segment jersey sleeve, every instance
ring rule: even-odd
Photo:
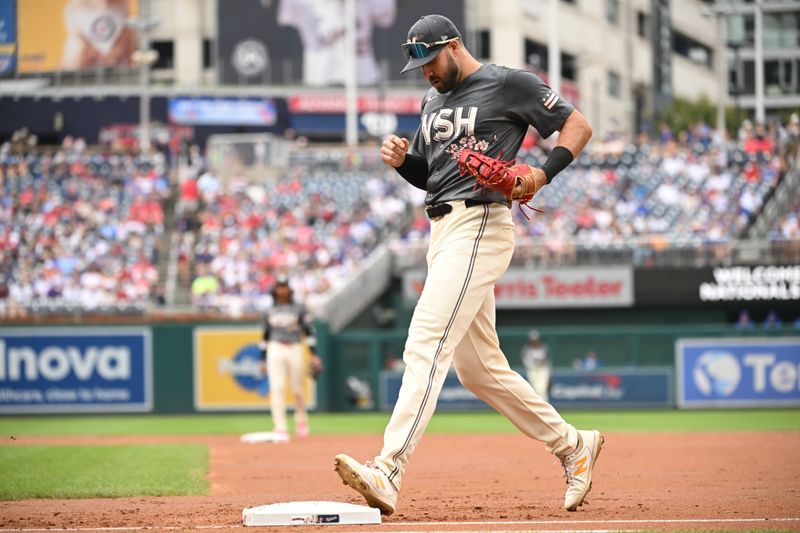
[[[549,137],[554,131],[559,130],[567,118],[574,109],[573,105],[565,100],[548,86],[544,81],[532,72],[520,70],[510,70],[505,82],[504,93],[508,103],[506,108],[508,116],[523,121],[533,126],[543,138]]]

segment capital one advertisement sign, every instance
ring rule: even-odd
[[[495,286],[496,308],[537,308],[628,307],[633,305],[633,271],[631,267],[612,267],[545,269],[525,269],[517,268],[509,269],[498,281]],[[403,290],[406,301],[411,302],[417,301],[424,287],[426,272],[415,270],[406,272],[403,277]]]
[[[676,354],[678,401],[679,407],[751,407],[774,406],[800,406],[800,337],[785,337],[781,338],[748,338],[692,339],[681,340],[676,343]]]

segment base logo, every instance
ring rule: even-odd
[[[269,391],[269,378],[262,374],[260,350],[258,346],[262,333],[259,328],[224,328],[203,327],[194,329],[194,408],[199,411],[216,410],[268,410],[270,406]],[[316,406],[316,398],[314,382],[309,376],[304,383],[308,409]],[[286,405],[291,408],[295,405],[291,389],[287,386]]]

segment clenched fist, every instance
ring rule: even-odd
[[[391,167],[396,168],[403,164],[404,161],[409,148],[409,143],[408,139],[399,137],[395,135],[389,135],[383,142],[380,153],[382,161]]]

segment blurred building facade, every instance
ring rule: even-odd
[[[606,133],[617,131],[632,135],[653,125],[654,74],[656,66],[667,66],[671,71],[671,90],[675,95],[691,99],[705,96],[713,101],[718,98],[720,85],[714,69],[718,60],[714,50],[718,37],[715,25],[702,16],[707,3],[699,0],[671,0],[666,2],[649,0],[562,0],[555,2],[529,0],[517,2],[473,2],[477,32],[489,49],[480,51],[482,56],[510,66],[548,71],[548,35],[553,5],[557,5],[562,87],[565,96],[577,101],[597,132]],[[669,49],[659,58],[657,37],[663,30],[671,35]],[[654,7],[659,5],[668,10],[669,16],[658,25],[654,19]]]
[[[374,122],[407,129],[416,110],[407,105],[428,85],[417,73],[401,76],[399,46],[411,21],[431,9],[448,15],[462,25],[467,46],[482,61],[535,70],[546,78],[554,56],[550,51],[552,6],[557,6],[560,88],[564,97],[577,103],[601,137],[619,132],[633,138],[640,131],[656,131],[659,114],[673,95],[693,100],[702,97],[742,109],[742,113],[754,114],[756,103],[755,65],[756,7],[762,5],[765,102],[767,118],[800,107],[800,2],[793,0],[536,0],[444,0],[431,7],[423,0],[354,0],[357,10],[358,54],[373,54],[377,72],[365,77],[359,94],[379,99],[379,103],[359,110],[390,116],[369,118]],[[286,100],[288,116],[300,112],[341,113],[328,97],[343,94],[336,49],[329,46],[329,59],[314,50],[308,21],[319,35],[342,37],[344,28],[340,10],[343,0],[129,0],[131,20],[154,20],[138,45],[158,52],[149,72],[152,98],[168,99],[177,96],[275,98]],[[29,96],[55,99],[74,96],[138,98],[141,91],[139,66],[129,65],[98,65],[79,71],[53,71],[0,73],[0,103]],[[65,0],[46,0],[37,4],[29,0],[16,2],[19,20],[17,38],[21,55],[27,38],[23,19],[36,19],[45,4],[66,13]],[[307,77],[312,59],[322,66],[335,66],[323,76]],[[338,123],[319,135],[330,141],[338,135]],[[300,130],[308,121],[285,121],[289,129]],[[159,100],[154,110],[154,121],[165,104]],[[299,103],[294,98],[311,97]]]
[[[771,0],[736,2],[717,0],[714,11],[725,20],[723,37],[727,47],[729,93],[731,104],[749,115],[754,115],[757,104],[756,89],[757,56],[756,37],[758,33],[758,19],[761,18],[763,55],[764,105],[767,118],[787,111],[800,109],[800,2],[795,0]],[[761,13],[757,13],[760,5]]]

